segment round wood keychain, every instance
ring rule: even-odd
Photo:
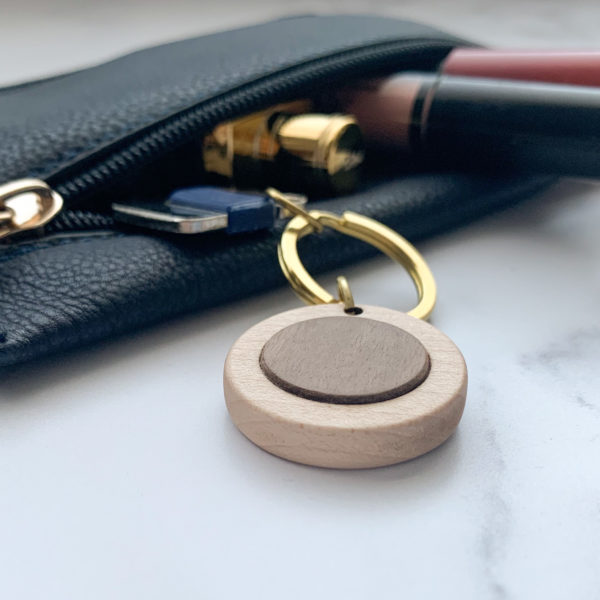
[[[467,386],[467,369],[461,353],[450,339],[425,321],[433,309],[436,299],[435,281],[424,259],[409,242],[381,223],[352,212],[346,212],[341,216],[322,211],[306,211],[290,203],[283,194],[270,190],[272,197],[296,215],[285,227],[278,249],[281,268],[298,296],[310,306],[281,313],[259,323],[244,333],[232,346],[225,363],[224,388],[226,403],[233,422],[246,437],[266,451],[286,459],[310,465],[335,468],[368,468],[398,463],[421,455],[443,443],[456,428],[463,412]],[[419,297],[418,305],[408,313],[372,306],[355,306],[347,280],[338,277],[338,299],[334,298],[308,274],[298,256],[297,240],[328,227],[371,244],[405,267],[414,281]]]

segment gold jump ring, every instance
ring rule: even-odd
[[[434,308],[437,292],[434,278],[426,262],[416,248],[404,238],[388,227],[370,218],[351,212],[346,212],[341,216],[323,211],[312,210],[305,214],[299,214],[289,221],[283,233],[278,246],[279,262],[283,272],[297,295],[308,304],[326,304],[340,301],[330,294],[316,282],[306,270],[298,255],[297,240],[316,231],[315,221],[322,227],[329,227],[339,232],[361,240],[372,245],[401,265],[407,270],[416,288],[418,296],[418,305],[407,314],[420,319],[427,319]]]

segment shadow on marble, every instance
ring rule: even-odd
[[[406,462],[391,466],[359,470],[328,469],[297,464],[272,455],[257,447],[240,433],[228,419],[223,424],[225,440],[226,457],[232,469],[261,489],[271,489],[274,495],[299,496],[304,498],[309,489],[313,501],[319,503],[340,503],[339,509],[384,510],[397,511],[402,507],[406,508],[423,503],[428,496],[438,496],[446,486],[451,487],[453,478],[460,467],[462,447],[460,428],[443,444],[426,454]]]

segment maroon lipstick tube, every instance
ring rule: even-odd
[[[428,164],[453,168],[555,174],[592,177],[600,177],[600,89],[587,87],[440,75],[407,73],[378,81],[371,81],[355,88],[343,90],[338,97],[342,110],[355,116],[369,145],[408,152]]]
[[[592,51],[588,50],[576,51],[499,50],[471,48],[457,48],[450,53],[440,66],[440,72],[451,75],[548,82],[588,86],[600,86],[600,51]]]

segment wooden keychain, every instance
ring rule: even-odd
[[[333,468],[364,468],[388,465],[412,459],[433,449],[445,441],[457,427],[464,408],[467,386],[467,370],[462,354],[448,337],[426,322],[435,305],[436,287],[431,271],[418,251],[405,239],[383,224],[353,212],[346,212],[341,216],[318,210],[306,211],[290,202],[284,194],[269,188],[271,197],[295,215],[286,226],[278,247],[279,263],[296,294],[310,305],[278,314],[259,323],[244,333],[233,345],[226,359],[224,374],[224,390],[227,407],[234,423],[247,438],[266,451],[283,458],[305,464]],[[338,277],[338,299],[334,298],[309,275],[298,256],[297,241],[304,236],[321,231],[325,226],[371,244],[407,269],[417,289],[419,300],[417,306],[407,313],[374,306],[356,305],[345,277]]]

